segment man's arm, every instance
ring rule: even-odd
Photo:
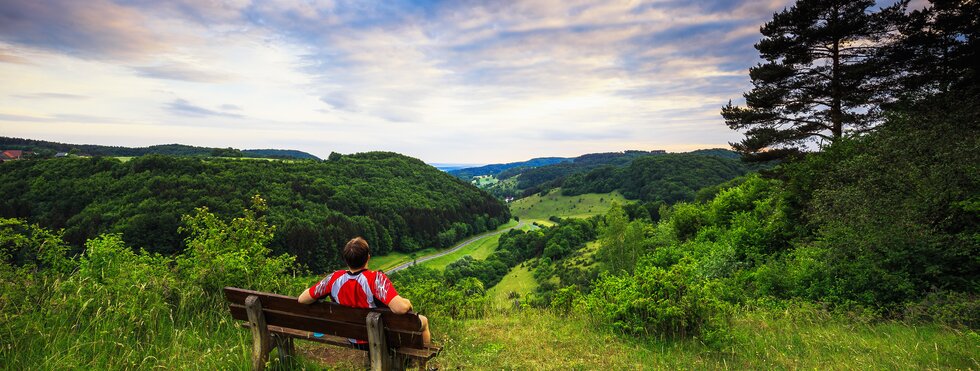
[[[393,312],[397,314],[403,314],[407,312],[412,309],[412,305],[409,300],[398,295],[393,298],[388,304],[389,309]]]
[[[302,304],[311,304],[315,302],[315,299],[311,297],[309,293],[309,289],[306,289],[300,294],[298,298],[298,302]]]

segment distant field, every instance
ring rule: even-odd
[[[527,222],[538,221],[547,221],[552,215],[564,218],[583,218],[606,213],[614,202],[624,204],[628,201],[618,192],[602,194],[586,194],[575,196],[562,196],[559,189],[555,189],[543,197],[537,194],[511,202],[510,207],[512,214]],[[552,224],[550,223],[538,223],[542,224]]]
[[[499,239],[499,234],[479,241],[476,241],[454,253],[422,263],[427,266],[439,269],[443,269],[449,264],[465,255],[473,255],[474,258],[483,259],[495,250]],[[394,252],[381,256],[372,256],[369,265],[370,269],[375,270],[384,270],[386,271],[412,260],[410,255],[402,252]],[[432,247],[416,252],[416,257],[418,258],[437,253],[443,250],[438,250]],[[500,230],[515,226],[519,223],[515,220],[511,220],[495,229]],[[472,238],[472,236],[468,236],[456,244]],[[494,239],[492,243],[484,242],[490,238]],[[443,264],[440,262],[444,259],[451,259]]]
[[[496,308],[511,308],[513,300],[508,298],[510,292],[517,292],[521,298],[525,298],[527,294],[532,292],[536,289],[538,285],[529,268],[532,262],[526,262],[515,267],[496,285],[488,290],[488,296],[491,297]]]
[[[474,178],[471,183],[479,188],[484,189],[493,186],[499,182],[495,177],[487,175],[489,176],[479,176]]]
[[[381,270],[386,271],[399,265],[412,260],[410,254],[399,252],[393,252],[382,256],[372,256],[369,262],[369,268],[373,270]],[[434,248],[426,248],[426,249],[416,252],[417,257],[421,257],[439,252]]]
[[[273,161],[277,161],[292,162],[303,161],[298,159],[285,159],[269,158],[247,157],[209,157],[212,158],[222,159],[241,160],[254,160]],[[134,158],[133,156],[117,156],[113,157],[119,160],[124,163]]]
[[[440,270],[444,270],[446,266],[467,255],[472,257],[477,260],[482,260],[489,256],[494,251],[497,249],[501,233],[496,235],[488,236],[472,243],[451,254],[448,254],[438,258],[430,260],[420,264],[424,266]]]

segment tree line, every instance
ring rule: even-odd
[[[219,148],[201,147],[177,144],[156,145],[145,147],[130,147],[64,143],[8,137],[0,137],[0,150],[17,149],[29,151],[36,153],[30,157],[43,158],[49,158],[60,152],[82,155],[96,156],[132,157],[154,154],[176,156],[242,157],[257,158],[302,159],[320,159],[313,155],[302,151],[294,150],[266,149],[249,149],[243,150],[232,148]]]

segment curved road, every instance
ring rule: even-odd
[[[482,234],[471,238],[463,242],[448,250],[418,258],[414,261],[410,261],[397,266],[384,273],[390,274],[417,264],[455,252],[471,243],[484,238],[509,231],[509,230],[522,227],[525,221],[519,221],[518,225],[501,230]]]

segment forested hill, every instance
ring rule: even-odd
[[[520,162],[515,162],[499,164],[493,164],[477,167],[467,168],[449,171],[449,173],[462,179],[469,180],[475,176],[496,175],[505,170],[516,168],[521,168],[525,169],[572,161],[573,159],[569,158],[555,157],[542,157]]]
[[[256,193],[267,200],[269,221],[278,227],[271,245],[274,251],[290,253],[314,269],[333,268],[337,260],[335,250],[322,247],[340,245],[354,235],[363,235],[372,243],[373,253],[379,255],[395,250],[408,252],[493,228],[509,219],[509,211],[504,204],[467,183],[427,165],[420,160],[393,153],[374,152],[332,157],[331,161],[241,161],[224,159],[146,155],[124,162],[111,158],[66,158],[30,161],[13,161],[0,164],[0,216],[22,218],[52,229],[65,228],[65,239],[78,249],[87,240],[107,232],[120,233],[130,245],[157,252],[172,253],[182,250],[185,237],[177,233],[182,217],[203,206],[220,216],[238,216]]]
[[[59,152],[76,152],[81,155],[100,156],[134,157],[152,154],[179,156],[249,157],[254,158],[309,159],[319,159],[318,157],[303,151],[274,149],[252,149],[242,150],[231,148],[221,148],[201,147],[178,144],[157,145],[146,147],[129,147],[82,144],[73,144],[27,139],[7,137],[0,137],[0,150],[17,149],[35,152],[41,157],[50,157]]]
[[[532,168],[511,168],[495,175],[499,182],[492,184],[488,190],[498,197],[514,196],[523,197],[560,187],[564,195],[577,195],[585,193],[605,193],[617,190],[630,199],[668,203],[693,200],[700,189],[722,183],[751,171],[769,167],[769,164],[747,164],[741,161],[738,153],[723,149],[705,149],[684,153],[668,153],[661,151],[631,151],[588,154],[575,158],[571,161]]]

